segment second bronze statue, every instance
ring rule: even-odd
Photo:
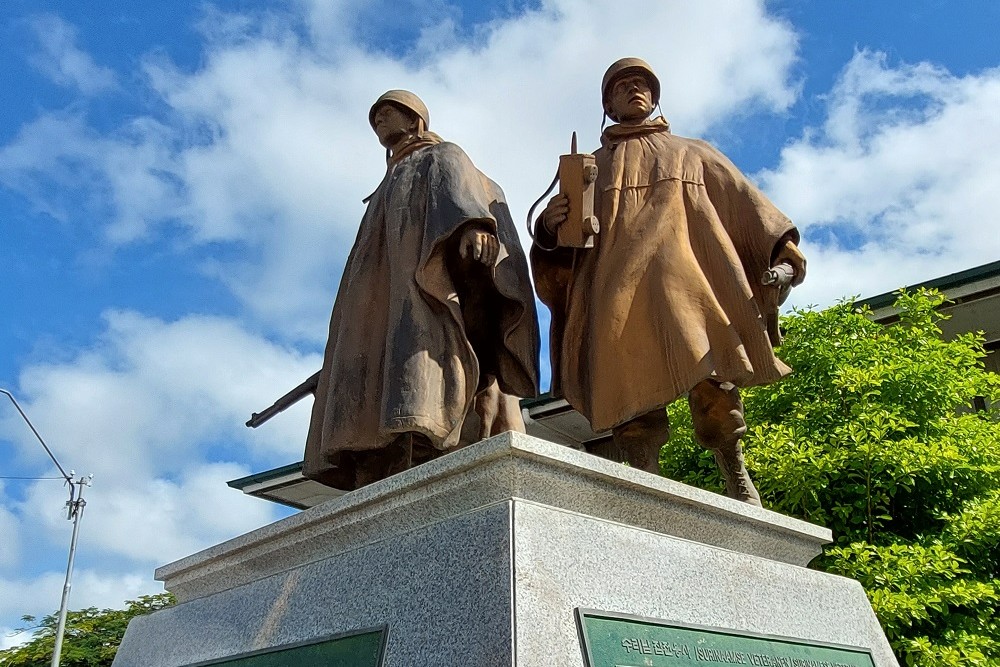
[[[354,489],[474,441],[507,430],[525,431],[517,398],[537,395],[539,344],[536,313],[527,265],[501,188],[478,170],[461,148],[431,132],[428,109],[416,95],[395,89],[384,94],[372,105],[368,121],[388,155],[385,177],[370,197],[334,303],[323,366],[318,379],[306,447],[303,475],[341,489]]]
[[[805,276],[805,261],[797,247],[799,236],[794,226],[729,160],[706,142],[674,136],[664,118],[650,118],[660,98],[660,83],[650,66],[639,58],[625,58],[611,65],[604,77],[601,92],[605,113],[615,123],[602,132],[601,147],[595,153],[597,172],[595,208],[601,228],[590,248],[557,247],[569,207],[565,196],[553,197],[542,214],[531,255],[537,292],[552,312],[550,339],[554,394],[561,395],[589,420],[595,431],[612,430],[614,448],[607,455],[653,473],[659,473],[658,453],[670,434],[665,406],[681,396],[688,396],[698,442],[714,452],[730,496],[759,506],[760,500],[745,467],[740,440],[747,430],[738,388],[776,381],[791,371],[774,353],[779,302],[785,292],[779,284],[762,285],[763,273],[778,264],[792,272],[791,285],[799,284]]]

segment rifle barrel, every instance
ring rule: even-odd
[[[319,379],[320,371],[318,371],[299,385],[274,402],[271,406],[259,413],[254,412],[246,423],[246,427],[256,428],[293,405],[309,394],[315,394]]]

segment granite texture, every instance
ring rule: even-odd
[[[798,565],[805,565],[832,539],[829,530],[523,434],[505,433],[435,460],[158,569],[155,576],[182,601],[213,594],[363,546],[482,507],[511,498],[519,498],[689,540]]]
[[[177,667],[384,625],[389,627],[384,667],[583,667],[583,660],[573,611],[580,607],[691,624],[872,648],[877,667],[897,667],[859,583],[801,567],[829,538],[829,531],[524,435],[507,434],[460,451],[160,569],[157,574],[182,601],[177,606],[132,620],[113,666],[118,667]]]
[[[389,631],[383,667],[411,667],[432,664],[442,667],[511,667],[512,636],[510,522],[511,501],[487,507],[285,572],[132,620],[115,660],[114,667],[178,667],[253,651],[388,624]]]
[[[878,667],[899,667],[859,582],[755,556],[715,548],[526,501],[514,501],[513,559],[516,663],[518,667],[584,667],[573,612],[576,608],[587,608],[687,624],[869,648]],[[552,651],[553,647],[576,647],[575,651]]]
[[[877,667],[898,667],[858,582],[751,555],[739,553],[524,500],[509,499],[226,590],[197,598],[131,622],[113,667],[180,667],[240,654],[385,625],[389,628],[384,666],[487,667],[584,667],[573,611],[579,607],[733,630],[871,648]]]

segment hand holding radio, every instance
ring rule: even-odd
[[[600,229],[600,224],[595,214],[595,197],[598,171],[595,155],[578,153],[576,135],[574,131],[571,141],[571,153],[560,156],[558,171],[548,189],[529,209],[527,223],[529,233],[535,241],[535,245],[545,250],[553,250],[558,247],[569,248],[593,248]],[[532,217],[535,208],[558,182],[560,193],[550,199],[539,220],[545,232],[550,236],[555,236],[556,243],[550,247],[539,243],[533,230]]]
[[[578,248],[592,248],[595,244],[596,237],[600,230],[600,225],[595,214],[595,203],[596,182],[598,171],[595,155],[578,153],[576,135],[574,131],[571,141],[571,153],[560,156],[558,174],[561,195],[565,196],[567,224],[558,223],[557,234],[558,244],[563,247]]]
[[[567,220],[570,208],[568,195],[564,194],[559,194],[552,197],[543,211],[541,215],[541,222],[546,232],[552,235],[556,235],[559,226]]]

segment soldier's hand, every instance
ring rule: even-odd
[[[794,272],[791,282],[791,286],[797,286],[804,281],[806,274],[806,259],[794,242],[788,240],[776,256],[774,264],[786,263],[790,265]]]
[[[478,261],[485,265],[490,266],[494,264],[499,254],[499,241],[493,233],[477,227],[469,227],[463,234],[459,246],[459,255],[463,260],[472,261]]]
[[[558,226],[565,222],[568,216],[569,208],[569,197],[562,193],[551,198],[541,215],[542,224],[545,230],[551,234],[555,234]]]

